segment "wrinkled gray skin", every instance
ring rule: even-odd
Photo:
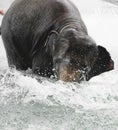
[[[77,8],[68,0],[15,0],[4,16],[2,23],[1,30],[2,37],[6,51],[9,65],[10,67],[15,66],[19,70],[26,70],[29,68],[31,68],[33,72],[38,74],[42,76],[49,77],[55,73],[59,79],[66,81],[75,81],[79,82],[80,80],[89,79],[89,74],[97,58],[98,54],[98,48],[95,43],[88,35],[86,27],[83,22],[81,18],[80,14]],[[92,77],[95,75],[91,72]]]

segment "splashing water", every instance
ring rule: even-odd
[[[0,76],[0,130],[62,130],[118,130],[118,83],[118,66],[117,43],[117,29],[118,17],[117,12],[115,15],[109,12],[104,14],[103,15],[100,8],[99,11],[93,14],[88,15],[83,13],[83,18],[88,28],[89,32],[98,44],[106,43],[103,45],[108,48],[115,62],[115,70],[100,75],[94,78],[88,82],[84,82],[80,84],[76,83],[65,83],[61,81],[55,81],[53,80],[35,76],[30,74],[25,74],[14,69],[10,70],[8,68],[5,52],[1,39],[0,40]],[[104,8],[108,11],[109,7],[113,10],[117,10],[117,8],[112,5],[108,5],[103,2]]]
[[[81,129],[81,130],[85,129],[90,130],[95,128],[99,130],[103,128],[110,130],[112,128],[116,129],[118,126],[118,117],[116,116],[118,113],[117,109],[118,105],[118,90],[115,86],[115,82],[113,83],[108,82],[106,87],[103,82],[99,82],[95,81],[90,83],[88,82],[83,83],[80,85],[76,83],[65,83],[61,81],[56,82],[45,79],[40,77],[39,80],[30,76],[23,76],[22,73],[15,70],[8,70],[3,74],[1,74],[0,79],[0,100],[1,98],[0,105],[0,120],[0,129],[11,130],[16,130],[21,129],[26,130],[51,130],[55,129],[62,130],[75,130]],[[103,76],[100,77],[103,78]]]
[[[55,82],[54,83],[44,78],[40,78],[40,81],[34,78],[27,76],[23,76],[21,73],[14,70],[15,71],[8,71],[4,73],[6,74],[1,74],[0,79],[0,100],[1,98],[0,105],[0,117],[2,117],[0,120],[0,128],[5,130],[10,129],[14,130],[19,129],[28,130],[32,129],[33,130],[51,130],[56,129],[61,130],[75,130],[81,128],[81,130],[86,129],[88,130],[92,128],[100,129],[105,128],[114,128],[114,129],[118,127],[117,120],[118,122],[118,117],[116,116],[118,113],[117,108],[118,96],[116,88],[113,84],[108,83],[105,87],[103,82],[100,83],[94,82],[89,83],[87,82],[80,85],[76,83],[65,83],[61,81]]]

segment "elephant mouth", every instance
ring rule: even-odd
[[[73,69],[71,71],[70,67],[69,69],[65,66],[62,67],[61,66],[59,70],[56,74],[56,78],[57,76],[58,80],[61,80],[65,82],[76,82],[80,83],[82,81],[87,81],[87,76],[88,78],[86,71],[81,70],[77,69],[79,70]]]

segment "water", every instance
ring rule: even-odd
[[[63,130],[118,130],[118,67],[118,51],[117,53],[118,46],[117,42],[118,26],[118,15],[117,13],[118,7],[104,2],[95,0],[91,0],[88,6],[92,6],[95,8],[90,8],[89,11],[86,9],[84,4],[85,0],[82,2],[81,0],[78,1],[74,0],[75,3],[79,6],[79,1],[82,5],[80,11],[82,15],[84,21],[87,26],[90,35],[94,38],[97,43],[102,45],[106,47],[110,52],[115,62],[115,70],[102,74],[94,78],[88,82],[83,82],[82,84],[74,83],[65,83],[61,81],[55,81],[40,77],[36,77],[30,74],[24,74],[15,70],[9,70],[8,66],[5,52],[1,38],[0,39],[0,102],[0,130]],[[0,6],[4,8],[6,11],[12,1],[8,0],[3,0],[5,1],[0,1]],[[0,18],[2,19],[2,15]]]

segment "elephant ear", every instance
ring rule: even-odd
[[[58,35],[58,32],[56,31],[51,31],[48,36],[46,42],[44,46],[46,47],[46,51],[50,50],[51,51],[53,52],[55,48],[55,41]]]
[[[91,70],[88,75],[88,80],[94,76],[96,76],[100,74],[114,69],[114,62],[111,58],[110,54],[109,53],[104,47],[100,46],[98,46],[98,50],[99,52],[98,57]]]

